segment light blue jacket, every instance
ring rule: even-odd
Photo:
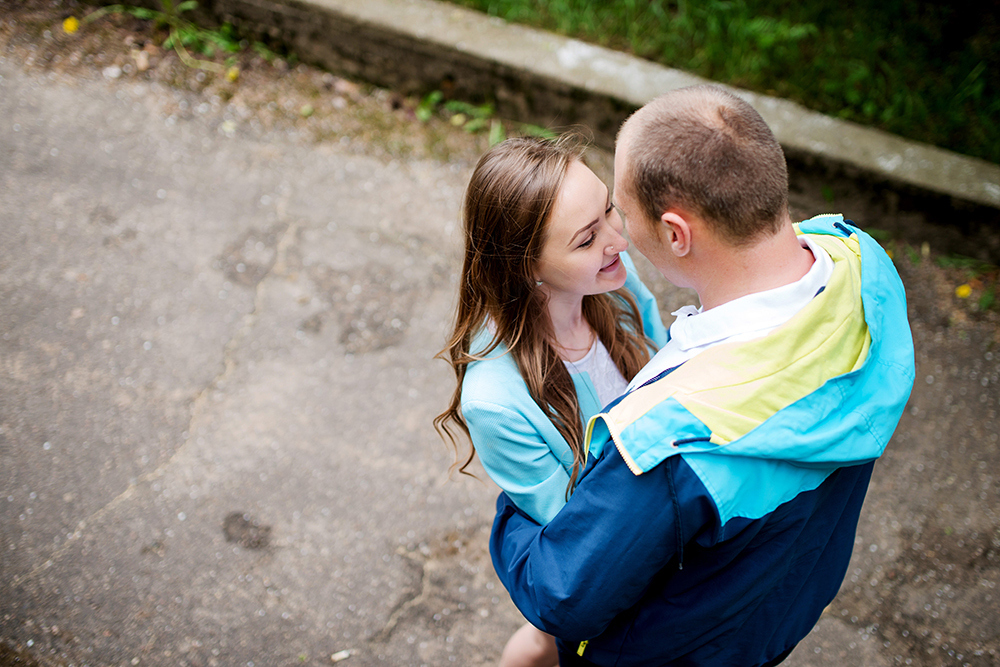
[[[516,364],[501,344],[486,358],[469,365],[462,386],[461,408],[478,455],[487,473],[523,511],[540,523],[547,523],[566,502],[566,493],[573,461],[573,454],[568,444],[530,395]],[[625,286],[635,298],[643,323],[644,333],[660,348],[667,338],[655,298],[639,278],[633,262],[626,252],[620,255],[627,270]],[[601,410],[593,384],[586,373],[572,374],[580,406],[583,425]],[[483,330],[473,343],[472,350],[483,350],[490,341],[491,335]]]

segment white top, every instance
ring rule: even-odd
[[[584,357],[576,361],[563,361],[570,373],[587,373],[597,393],[598,403],[603,406],[624,393],[629,384],[611,358],[609,353],[599,338],[595,337],[595,342]]]
[[[669,329],[670,338],[664,346],[636,376],[627,387],[633,390],[665,371],[681,364],[707,349],[723,343],[744,341],[763,337],[789,320],[825,287],[833,271],[833,262],[828,253],[804,236],[798,236],[800,243],[811,251],[815,260],[809,271],[798,281],[776,288],[743,296],[706,311],[688,305],[671,314],[677,318]]]

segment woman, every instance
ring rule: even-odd
[[[435,419],[436,428],[457,448],[456,428],[470,438],[472,447],[460,469],[463,473],[477,452],[488,474],[524,512],[540,523],[548,522],[569,498],[586,461],[585,424],[602,406],[617,397],[667,337],[653,296],[639,279],[626,250],[622,221],[604,184],[582,161],[583,148],[565,139],[557,142],[534,138],[514,138],[498,144],[482,156],[470,180],[464,203],[465,253],[454,331],[442,355],[454,366],[458,385],[448,409]],[[507,643],[500,666],[557,664],[554,639],[526,624]]]

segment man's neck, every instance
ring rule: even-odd
[[[736,248],[720,243],[704,249],[701,265],[703,269],[696,278],[695,287],[704,311],[747,295],[765,291],[796,282],[808,273],[814,261],[811,251],[800,244],[792,226],[788,223],[777,233],[749,246]]]

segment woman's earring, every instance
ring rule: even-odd
[[[541,286],[543,283],[544,282],[540,280],[536,280],[536,286]]]

